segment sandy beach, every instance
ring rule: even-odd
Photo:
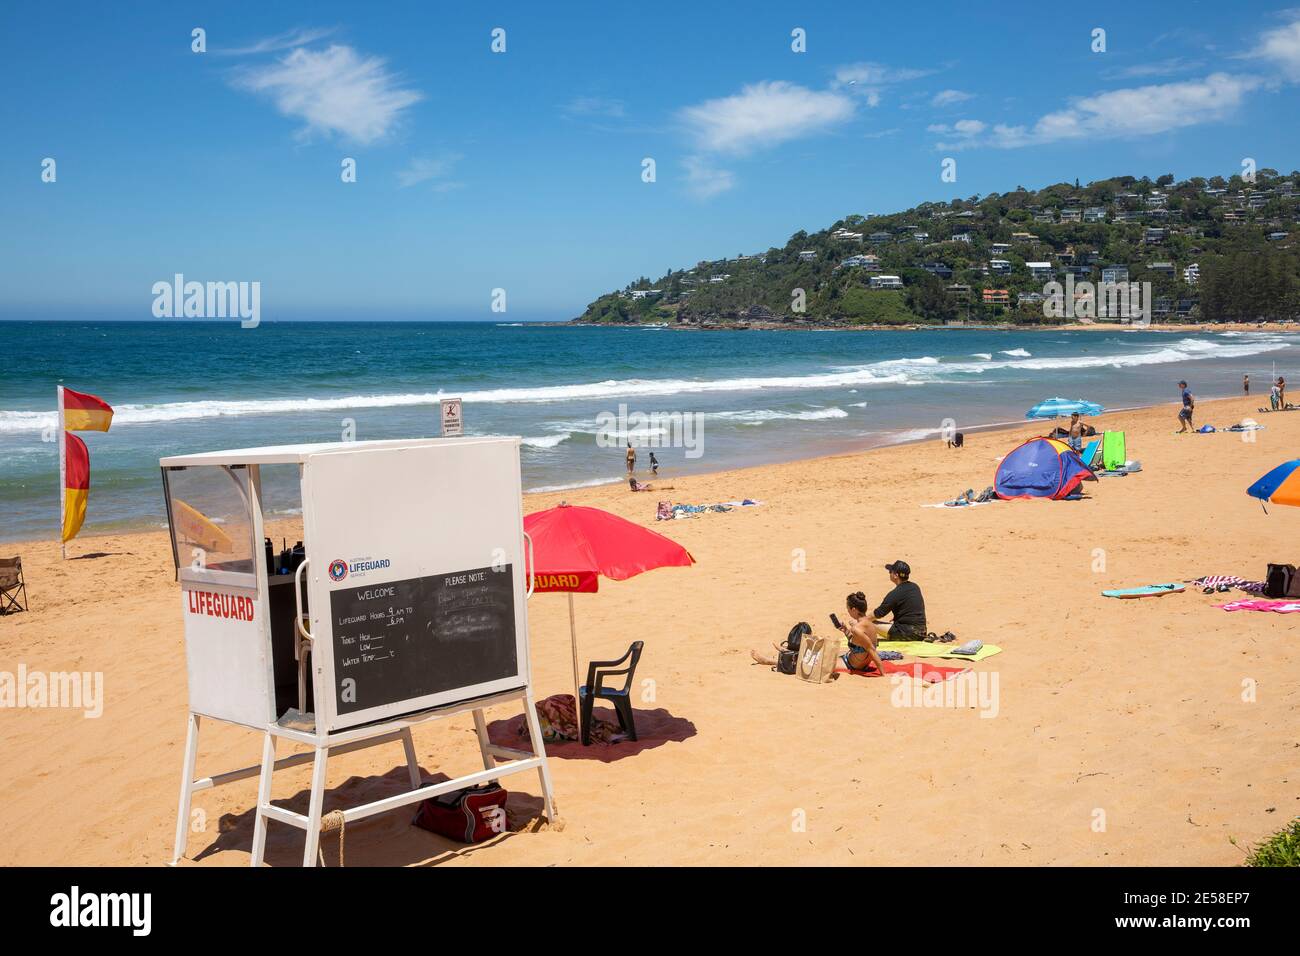
[[[647,642],[637,681],[649,679],[635,705],[650,731],[640,745],[555,753],[551,765],[563,827],[531,826],[540,805],[533,777],[510,778],[513,832],[482,846],[463,848],[411,826],[407,809],[348,826],[346,865],[759,864],[1230,865],[1300,812],[1296,619],[1275,613],[1227,612],[1213,606],[1246,595],[1188,592],[1138,601],[1106,600],[1100,591],[1225,573],[1260,580],[1268,562],[1299,561],[1300,512],[1262,508],[1244,488],[1300,446],[1300,414],[1256,414],[1262,397],[1199,403],[1198,421],[1224,426],[1252,416],[1267,427],[1253,434],[1174,435],[1176,404],[1106,415],[1097,425],[1125,431],[1142,473],[1087,484],[1081,502],[1021,501],[958,509],[922,507],[992,483],[996,460],[1043,424],[972,434],[960,451],[931,442],[666,481],[674,491],[632,495],[621,485],[526,497],[529,513],[565,500],[607,509],[682,542],[699,562],[693,568],[656,571],[576,599],[582,660],[618,657],[635,638]],[[0,545],[0,554],[22,554],[32,611],[0,619],[0,671],[102,671],[105,701],[98,719],[67,708],[0,710],[0,865],[161,865],[169,859],[185,729],[186,691],[180,600],[166,535],[159,531],[77,538],[65,563],[52,541]],[[883,564],[906,559],[926,597],[931,629],[999,645],[1004,652],[972,666],[997,678],[997,708],[901,706],[889,679],[848,676],[814,686],[750,663],[750,647],[768,647],[802,619],[824,634],[851,590],[876,603],[889,586]],[[256,780],[202,792],[185,865],[245,865],[249,859]],[[401,748],[393,745],[331,759],[325,809],[397,792],[406,784]],[[567,604],[561,595],[536,595],[529,604],[535,688],[540,697],[570,690]],[[424,774],[475,769],[478,753],[468,716],[415,731]],[[255,764],[260,740],[252,733],[210,722],[199,759],[200,774]],[[656,500],[705,503],[749,497],[762,507],[656,524]],[[272,865],[293,865],[301,859],[301,832],[272,823],[267,856]],[[299,767],[276,774],[275,798],[301,810],[311,770]],[[337,865],[337,840],[323,838],[326,862]]]

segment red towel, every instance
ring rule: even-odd
[[[958,674],[967,672],[971,668],[936,665],[921,661],[905,665],[883,660],[884,674],[901,674],[933,683],[950,679]],[[859,670],[844,667],[836,668],[836,673],[846,673],[858,676],[877,677],[882,675],[869,664],[867,668]]]

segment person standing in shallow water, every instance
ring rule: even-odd
[[[626,453],[625,457],[626,461],[627,472],[629,476],[633,475],[635,469],[636,457],[636,451],[628,440]]]
[[[1243,386],[1244,394],[1248,396],[1250,392],[1250,388],[1249,375],[1243,375]]]

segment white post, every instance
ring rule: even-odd
[[[66,543],[63,539],[63,534],[66,518],[66,475],[65,444],[66,440],[64,406],[64,389],[63,385],[57,385],[57,437],[59,456],[59,533],[62,559],[66,560]]]
[[[198,714],[189,713],[185,752],[183,763],[183,775],[179,801],[173,853],[171,865],[176,865],[185,852],[192,805],[193,788],[200,723]]]
[[[250,862],[250,867],[259,867],[263,865],[268,820],[264,811],[270,804],[272,795],[273,773],[275,768],[277,743],[274,735],[268,730],[265,734],[255,816],[254,833]]]
[[[568,605],[571,635],[572,672],[574,688],[575,706],[579,722],[581,724],[581,702],[579,694],[580,685],[579,680],[579,670],[576,639],[576,627],[573,592],[568,593]]]

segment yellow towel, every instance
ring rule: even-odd
[[[1002,652],[1000,646],[984,644],[975,655],[960,655],[952,653],[953,649],[965,642],[954,642],[949,644],[931,643],[920,641],[897,641],[881,638],[877,649],[895,651],[920,658],[950,658],[956,660],[979,661]]]

